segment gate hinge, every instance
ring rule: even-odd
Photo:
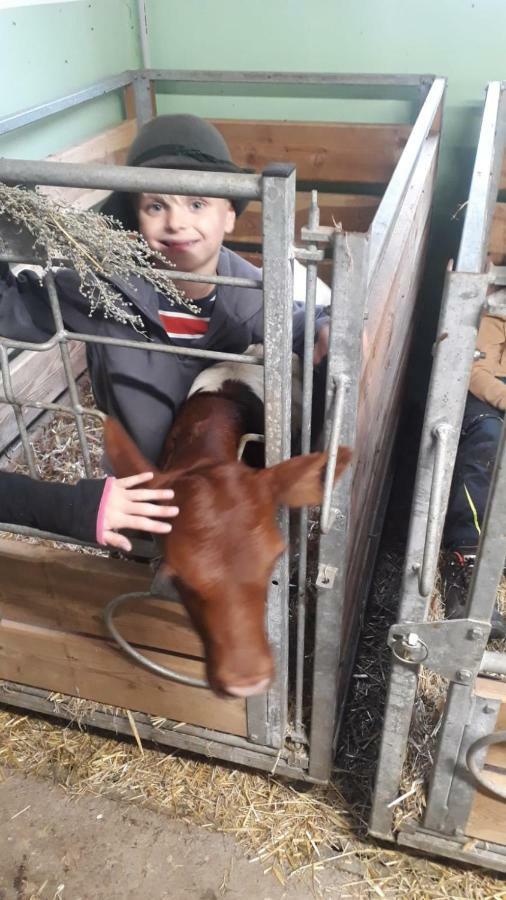
[[[490,621],[470,619],[456,619],[419,623],[411,622],[393,625],[390,629],[387,642],[397,660],[415,666],[420,664],[450,680],[462,684],[471,684],[479,671],[490,630]]]

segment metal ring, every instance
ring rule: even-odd
[[[396,640],[400,640],[406,635],[400,634],[393,636],[392,642],[389,645],[393,655],[398,661],[412,665],[420,665],[426,660],[429,652],[427,644],[418,636],[418,644],[424,647],[425,653],[421,660],[411,660],[402,656],[396,651],[395,646]]]
[[[134,599],[143,598],[156,598],[157,595],[151,592],[134,592],[118,596],[108,603],[103,612],[103,617],[106,628],[110,635],[127,655],[155,674],[176,682],[193,687],[204,688],[210,687],[207,681],[186,676],[162,666],[146,657],[128,643],[117,629],[113,621],[113,616],[121,606]]]
[[[495,744],[506,742],[506,731],[499,731],[487,735],[477,740],[468,748],[466,756],[466,764],[470,772],[478,784],[497,797],[506,801],[506,789],[486,780],[482,775],[482,771],[478,766],[476,759],[477,754],[483,749]]]

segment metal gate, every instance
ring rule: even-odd
[[[294,248],[296,183],[293,165],[271,165],[260,175],[234,175],[0,159],[0,180],[18,184],[44,184],[120,190],[256,199],[262,201],[263,281],[201,276],[201,281],[263,290],[265,333],[265,435],[268,467],[290,456],[290,408],[293,260],[300,259],[307,265],[306,330],[304,365],[302,453],[309,451],[312,391],[312,362],[317,266],[327,247],[332,257],[332,300],[326,400],[325,441],[331,453],[321,514],[317,572],[314,582],[316,606],[312,671],[306,672],[307,555],[308,514],[304,509],[300,517],[300,552],[296,601],[296,638],[289,646],[289,549],[283,554],[272,576],[268,600],[267,629],[276,664],[276,680],[266,695],[247,699],[247,738],[184,724],[176,730],[154,733],[147,717],[136,716],[139,734],[163,743],[302,778],[325,782],[330,774],[342,699],[350,676],[361,611],[366,596],[386,498],[392,445],[395,434],[395,406],[376,410],[388,423],[388,439],[370,452],[381,468],[368,470],[369,482],[362,486],[373,517],[353,534],[350,530],[351,473],[332,486],[332,463],[339,444],[355,445],[359,407],[359,387],[363,364],[363,331],[374,292],[402,291],[393,284],[407,241],[414,258],[406,262],[405,314],[394,368],[386,366],[395,380],[395,397],[400,390],[414,317],[413,310],[425,243],[439,139],[439,122],[445,86],[444,80],[396,76],[317,76],[250,73],[250,81],[310,82],[373,91],[403,88],[414,91],[421,109],[368,232],[351,233],[320,225],[316,191],[307,226],[302,229],[302,248]],[[74,416],[86,467],[88,459],[82,407],[68,357],[68,339],[90,343],[97,338],[65,331],[52,274],[45,279],[55,323],[55,335],[43,345],[0,338],[0,354],[6,401],[13,406],[30,470],[36,475],[22,412],[34,404],[14,392],[9,378],[9,349],[43,351],[59,346],[72,402],[65,412]],[[135,89],[139,123],[146,121],[150,79],[230,81],[234,73],[127,72]],[[11,684],[1,701],[52,713],[42,691]],[[212,361],[228,359],[250,364],[263,364],[253,357],[150,344],[150,351],[194,355]],[[6,232],[7,248],[1,260],[33,262],[16,236]],[[0,130],[10,130],[40,117],[39,112],[14,115]],[[92,724],[121,731],[118,717],[95,713]],[[311,722],[303,709],[304,683],[309,673],[311,688]],[[48,105],[47,115],[73,105],[72,97]],[[75,104],[98,95],[98,86],[74,96]],[[285,509],[280,514],[281,532],[288,539],[288,515]],[[116,90],[130,81],[119,75],[107,89]],[[36,403],[37,407],[61,412],[59,405]],[[3,523],[0,530],[34,533]],[[174,279],[198,280],[193,276],[172,272]],[[288,653],[294,656],[293,678],[289,676]],[[138,349],[139,342],[126,340],[120,345]],[[350,563],[357,573],[350,592]]]
[[[487,748],[506,741],[506,731],[495,731],[501,699],[484,698],[476,682],[480,672],[506,675],[506,652],[486,651],[491,618],[506,557],[506,434],[503,430],[478,549],[477,560],[468,596],[465,620],[429,621],[429,607],[436,574],[440,546],[480,319],[483,312],[506,311],[486,295],[490,285],[506,285],[506,269],[487,263],[492,221],[500,183],[506,137],[506,108],[505,85],[497,82],[489,84],[459,254],[455,269],[447,272],[420,449],[397,623],[390,629],[388,641],[392,651],[392,665],[370,830],[375,836],[394,840],[393,817],[409,738],[420,664],[449,680],[423,822],[411,821],[396,836],[400,844],[465,861],[487,865],[506,872],[506,843],[497,826],[497,841],[475,839],[467,824],[477,787],[488,783],[487,792],[505,801],[506,793],[483,770]]]

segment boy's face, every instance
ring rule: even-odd
[[[138,208],[139,229],[149,246],[163,255],[181,271],[212,275],[216,274],[217,261],[224,236],[232,232],[235,224],[235,212],[230,202],[222,198],[210,198],[142,193],[139,197]]]

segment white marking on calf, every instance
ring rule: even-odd
[[[198,391],[207,392],[219,392],[224,382],[228,380],[238,381],[248,386],[259,399],[264,403],[264,373],[263,366],[222,361],[203,370],[194,381],[187,396],[190,396]],[[292,434],[300,431],[302,420],[302,364],[297,354],[292,354]],[[252,344],[245,350],[245,354],[258,357],[263,357],[263,344]]]

